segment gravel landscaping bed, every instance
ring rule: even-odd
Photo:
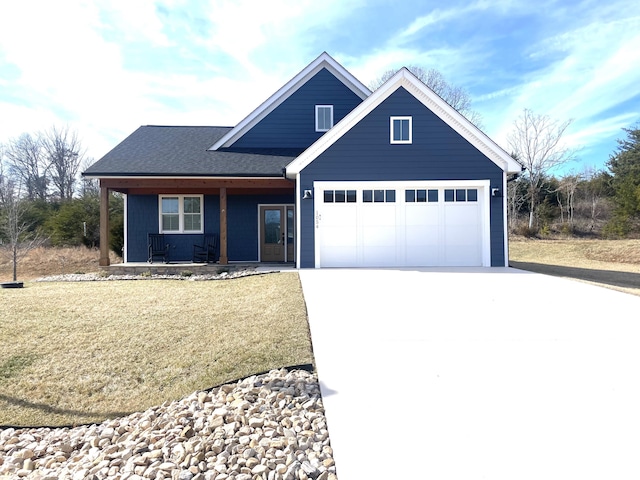
[[[208,274],[204,275],[190,274],[161,275],[157,274],[129,275],[106,275],[98,273],[86,273],[53,275],[35,279],[36,282],[69,282],[92,281],[131,280],[144,280],[161,279],[174,280],[197,281],[220,280],[230,279],[256,275],[262,275],[270,273],[277,273],[277,271],[238,270],[231,272],[222,272],[218,274]]]
[[[186,480],[337,480],[335,466],[317,376],[304,370],[287,371],[283,369],[248,378],[207,391],[196,392],[182,400],[164,404],[139,413],[101,423],[71,428],[0,429],[0,479],[110,479],[131,480],[144,478]]]

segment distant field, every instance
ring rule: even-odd
[[[511,265],[517,268],[558,276],[572,278],[597,284],[636,295],[640,295],[640,240],[597,240],[565,239],[543,240],[533,239],[511,238],[509,246]]]
[[[23,281],[50,275],[97,272],[99,268],[99,250],[83,247],[70,247],[52,248],[40,247],[31,251],[18,262],[18,280]],[[0,281],[12,281],[12,263],[7,250],[0,248]],[[118,263],[122,260],[111,252],[111,263]]]

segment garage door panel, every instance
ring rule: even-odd
[[[356,228],[353,225],[349,228],[335,228],[337,227],[324,228],[322,232],[322,243],[327,246],[332,247],[346,247],[356,245],[358,237]]]
[[[437,228],[433,226],[405,226],[405,244],[408,246],[437,246],[439,242],[439,233]]]
[[[405,206],[405,225],[430,225],[437,226],[439,223],[439,209],[437,205],[423,204],[410,204]]]
[[[389,247],[379,246],[365,246],[362,250],[363,254],[362,263],[365,266],[381,267],[394,266],[398,266],[395,249],[390,249]]]
[[[380,227],[374,226],[372,227],[362,227],[362,244],[365,246],[380,246],[391,247],[396,245],[396,237],[395,226],[391,227]]]
[[[395,227],[396,223],[396,210],[395,205],[378,205],[374,204],[372,205],[363,205],[361,209],[361,214],[360,223],[363,225]]]
[[[321,266],[326,267],[343,267],[356,266],[358,258],[358,250],[356,246],[342,246],[338,247],[327,247],[323,248],[321,260],[322,261]]]
[[[438,245],[429,245],[411,246],[407,245],[405,252],[406,255],[405,260],[405,266],[433,266],[438,265],[439,260]]]

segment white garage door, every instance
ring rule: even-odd
[[[398,267],[421,266],[489,266],[490,262],[488,234],[489,230],[488,197],[489,181],[470,181],[466,182],[320,182],[314,183],[315,213],[316,265],[320,267]]]

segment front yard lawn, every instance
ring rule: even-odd
[[[304,301],[297,273],[287,272],[219,281],[142,280],[134,281],[27,283],[24,289],[1,290],[0,298],[0,425],[66,425],[96,422],[142,410],[221,383],[275,368],[313,362]]]

